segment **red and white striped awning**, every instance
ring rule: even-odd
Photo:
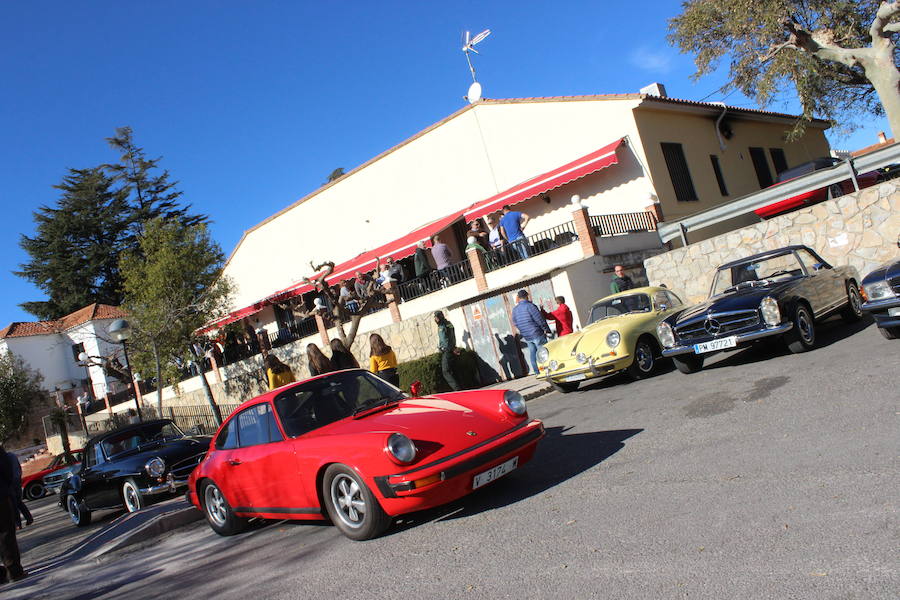
[[[539,175],[487,199],[473,205],[464,212],[465,221],[469,222],[483,216],[499,210],[506,205],[512,205],[534,197],[595,172],[618,163],[617,149],[623,144],[624,138],[621,138],[593,152],[546,173]]]

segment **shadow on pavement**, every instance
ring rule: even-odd
[[[643,431],[643,429],[633,429],[593,432],[566,435],[567,428],[559,427],[547,428],[545,438],[541,441],[533,460],[521,469],[486,487],[445,506],[400,517],[386,535],[390,535],[431,521],[465,518],[487,511],[516,503],[543,492],[594,467],[623,448],[625,440]]]

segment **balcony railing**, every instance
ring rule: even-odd
[[[595,236],[607,236],[620,235],[635,232],[645,232],[656,231],[656,218],[652,213],[645,211],[641,212],[604,215],[595,215],[589,217],[591,229]]]
[[[469,279],[473,277],[471,266],[467,258],[441,270],[436,270],[423,277],[415,278],[409,281],[401,283],[398,287],[401,300],[410,300],[456,284]]]
[[[574,222],[568,222],[507,244],[500,248],[492,249],[484,254],[485,271],[490,272],[529,258],[572,243],[579,238],[575,230]]]
[[[275,332],[268,334],[269,341],[272,348],[279,347],[318,333],[318,327],[314,317],[310,317],[299,321],[290,322],[286,327],[280,329]]]

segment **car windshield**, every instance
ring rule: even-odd
[[[747,287],[767,285],[774,282],[800,276],[804,274],[803,266],[794,252],[789,252],[720,268],[716,274],[711,288],[710,297]]]
[[[184,436],[183,432],[173,423],[169,421],[147,423],[140,427],[132,428],[112,434],[101,442],[105,455],[110,458],[122,453],[139,448],[142,445],[154,441],[180,438]]]
[[[625,314],[650,312],[652,304],[649,295],[641,293],[615,297],[602,300],[596,303],[592,306],[589,319],[589,323],[593,323],[600,320]]]
[[[332,374],[297,385],[279,394],[274,401],[276,412],[288,436],[295,437],[353,415],[359,411],[398,401],[405,397],[403,392],[367,371],[353,370]]]

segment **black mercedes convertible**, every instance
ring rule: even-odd
[[[681,373],[692,373],[702,369],[704,358],[711,353],[739,348],[761,339],[781,336],[793,354],[814,348],[816,340],[816,323],[837,312],[847,321],[856,321],[862,316],[858,272],[851,266],[833,267],[807,246],[796,245],[776,249],[724,264],[717,269],[708,298],[705,302],[692,306],[662,321],[657,327],[658,337],[664,347],[662,354],[671,358]]]

